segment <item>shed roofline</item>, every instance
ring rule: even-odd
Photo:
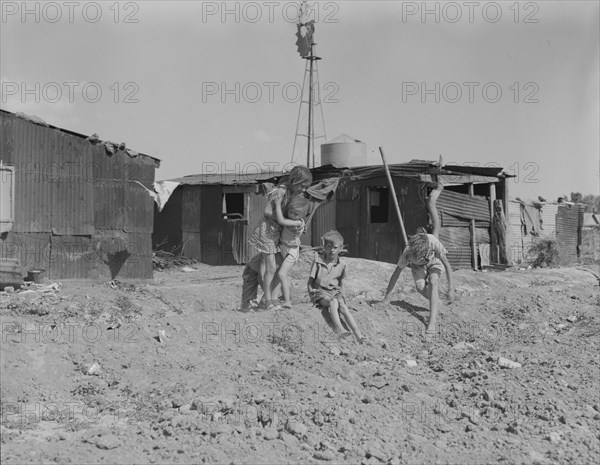
[[[88,139],[90,137],[80,133],[46,123],[45,127],[65,133],[74,136],[84,139]],[[139,152],[135,151],[138,155],[152,159],[159,166],[161,159]],[[11,115],[17,117],[18,117],[17,113],[16,113],[0,108],[0,113],[5,114]],[[31,122],[35,125],[37,123]]]

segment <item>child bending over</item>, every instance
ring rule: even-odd
[[[288,275],[289,272],[298,260],[300,252],[300,237],[304,231],[305,227],[305,222],[303,218],[307,215],[310,203],[309,199],[303,194],[299,194],[292,197],[288,203],[287,212],[288,219],[284,217],[281,206],[281,199],[275,198],[275,217],[277,221],[282,228],[279,245],[281,258],[283,259],[276,276],[272,283],[272,293],[279,281],[281,282],[283,298],[284,296],[283,308],[291,309],[290,281]]]
[[[340,320],[340,312],[358,341],[362,343],[365,339],[358,328],[346,304],[343,289],[343,281],[347,274],[346,264],[340,260],[339,254],[343,246],[343,237],[336,231],[332,230],[324,234],[322,238],[324,252],[315,255],[315,259],[312,265],[308,282],[308,290],[312,303],[328,309],[335,328],[335,332],[338,337],[346,337],[350,335],[343,327]]]
[[[429,300],[430,317],[426,331],[427,336],[436,335],[436,322],[439,311],[439,282],[442,270],[446,270],[448,282],[448,298],[451,302],[454,297],[452,270],[446,257],[447,251],[439,240],[433,234],[419,233],[410,238],[407,246],[401,256],[388,284],[383,302],[388,302],[392,291],[402,271],[406,266],[410,266],[417,290],[421,294]]]

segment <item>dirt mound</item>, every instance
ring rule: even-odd
[[[310,305],[305,291],[309,263],[301,262],[292,273],[295,309],[270,312],[238,313],[242,267],[215,267],[193,264],[156,273],[153,282],[63,282],[59,291],[1,294],[2,336],[2,463],[367,463],[592,463],[600,451],[597,357],[600,334],[598,281],[591,273],[573,268],[479,273],[462,271],[455,274],[459,299],[451,304],[443,302],[439,332],[434,340],[426,342],[421,336],[428,313],[426,300],[416,293],[409,272],[403,273],[390,305],[378,304],[394,266],[390,264],[347,258],[350,275],[347,285],[348,301],[369,343],[337,342],[321,312]],[[520,363],[520,368],[508,369],[498,365],[498,356]]]

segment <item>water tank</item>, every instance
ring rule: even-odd
[[[321,166],[330,164],[338,168],[347,168],[367,165],[367,145],[359,140],[344,134],[343,134],[328,142],[321,145]]]

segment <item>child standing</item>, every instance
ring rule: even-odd
[[[249,243],[253,245],[261,254],[261,274],[263,281],[263,285],[265,304],[267,309],[272,309],[276,307],[272,301],[271,286],[276,270],[276,260],[275,256],[278,252],[281,229],[281,226],[274,220],[274,200],[277,198],[281,199],[281,205],[283,209],[286,209],[289,199],[293,196],[304,192],[312,184],[312,174],[308,168],[304,166],[298,165],[291,170],[287,181],[268,194],[267,203],[264,210],[264,216],[250,238]]]
[[[406,247],[399,260],[396,268],[389,281],[383,302],[388,302],[392,291],[402,271],[406,266],[410,266],[417,290],[421,294],[429,300],[430,316],[425,335],[431,336],[436,334],[436,322],[439,311],[439,280],[444,268],[446,272],[448,281],[448,298],[451,302],[454,297],[453,281],[451,268],[446,256],[447,252],[443,245],[433,234],[419,233],[410,238]]]
[[[288,204],[288,218],[284,218],[281,206],[281,201],[279,198],[275,199],[275,217],[277,221],[283,228],[281,233],[279,246],[282,262],[276,276],[272,283],[273,289],[277,284],[279,280],[281,282],[283,297],[284,297],[283,308],[291,309],[290,283],[288,274],[291,269],[298,260],[300,252],[300,237],[304,231],[305,227],[305,222],[303,218],[307,215],[310,203],[309,199],[303,194],[298,194],[291,198]]]
[[[260,253],[258,253],[246,264],[242,276],[243,280],[241,306],[239,311],[244,312],[250,311],[253,306],[257,308],[264,307],[264,294],[260,303],[255,302],[258,296],[258,287],[263,288],[262,276],[260,272],[262,257]],[[271,293],[273,299],[277,299],[279,293],[276,287]],[[276,255],[276,266],[281,265],[281,259]]]
[[[343,292],[343,281],[347,274],[346,264],[340,260],[339,255],[343,246],[343,238],[339,232],[333,230],[324,234],[322,238],[324,252],[315,255],[315,259],[312,265],[308,282],[308,291],[313,303],[329,310],[330,315],[335,327],[335,333],[340,337],[345,337],[351,335],[343,327],[340,320],[340,312],[359,342],[363,342],[364,338],[357,326],[346,304]]]

